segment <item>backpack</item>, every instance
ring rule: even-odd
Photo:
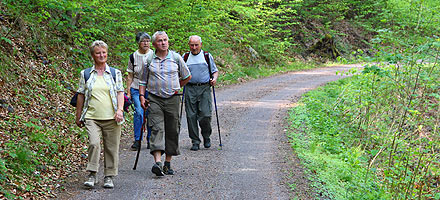
[[[129,112],[128,108],[132,105],[132,103],[130,99],[124,94],[124,111]],[[74,107],[76,107],[77,103],[77,99],[78,93],[77,91],[72,98],[70,102],[70,106],[71,105]],[[84,70],[84,77],[86,83],[90,77],[90,74],[91,68],[88,68]],[[116,73],[115,68],[111,67],[110,68],[110,69],[114,82],[116,82]]]
[[[210,78],[212,78],[211,67],[210,65],[209,52],[204,51],[204,56],[205,60],[208,65],[209,74]],[[189,55],[190,52],[186,52],[183,57],[184,61],[187,62]]]

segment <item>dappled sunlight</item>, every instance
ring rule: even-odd
[[[257,169],[253,168],[242,168],[237,171],[259,171]]]
[[[325,71],[327,70],[319,71],[306,71],[298,72],[294,72],[294,74],[309,75],[337,75],[335,71],[328,69],[330,70]],[[347,70],[340,70],[338,74],[341,75],[341,74],[344,75],[349,72],[349,69],[345,69]]]
[[[251,107],[268,108],[272,109],[279,108],[286,108],[291,107],[290,101],[286,100],[269,100],[265,101],[225,101],[217,104],[220,106],[223,105],[223,106],[242,107]]]

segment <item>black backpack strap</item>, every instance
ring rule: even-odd
[[[134,54],[132,54],[134,53],[130,54],[129,58],[132,65],[133,67],[134,65]]]
[[[210,66],[209,52],[204,51],[204,56],[206,63],[207,61],[209,73],[210,78],[212,78],[211,65]]]
[[[187,62],[189,56],[189,52],[186,52],[183,57],[184,61]]]

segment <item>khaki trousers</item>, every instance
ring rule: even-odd
[[[162,98],[152,94],[148,94],[148,98],[150,101],[150,105],[148,108],[148,119],[149,125],[151,129],[150,146],[150,152],[152,155],[154,151],[161,151],[162,155],[164,153],[168,155],[175,156],[180,154],[179,147],[179,133],[180,119],[179,117],[181,97],[176,95],[168,98]]]
[[[103,139],[104,153],[104,176],[114,176],[118,175],[119,151],[119,147],[121,132],[121,125],[118,125],[114,119],[108,120],[101,120],[85,119],[85,126],[88,132],[89,143],[88,150],[88,158],[87,171],[92,171],[97,172],[99,168],[99,162],[101,150],[101,134]]]

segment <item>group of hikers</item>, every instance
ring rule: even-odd
[[[133,117],[134,131],[134,142],[130,149],[139,150],[141,145],[143,125],[146,124],[148,132],[147,137],[147,147],[155,160],[151,171],[157,176],[171,175],[175,173],[171,166],[172,156],[180,155],[179,146],[179,140],[181,104],[180,91],[185,85],[184,94],[185,110],[187,119],[189,136],[192,142],[191,151],[198,151],[202,141],[199,137],[199,125],[205,148],[211,148],[210,136],[212,131],[211,124],[212,107],[211,86],[215,86],[218,76],[218,70],[214,62],[212,55],[202,50],[202,38],[196,35],[190,36],[188,44],[191,51],[182,56],[176,52],[169,50],[168,35],[163,31],[157,31],[151,36],[144,32],[136,33],[136,42],[139,48],[130,56],[127,69],[128,75],[126,81],[127,88],[126,96],[132,100],[135,112]],[[98,40],[91,43],[90,52],[94,62],[93,67],[81,71],[79,83],[76,109],[76,124],[80,127],[85,127],[88,133],[89,142],[88,149],[88,162],[86,170],[90,173],[84,183],[85,187],[94,187],[98,182],[97,175],[101,150],[101,135],[103,140],[104,154],[104,179],[103,188],[114,188],[113,177],[118,175],[119,153],[119,147],[121,132],[121,126],[124,121],[124,91],[122,71],[108,66],[107,61],[108,47],[105,42]],[[150,50],[150,40],[156,50]],[[165,154],[165,159],[162,164],[162,154]]]

